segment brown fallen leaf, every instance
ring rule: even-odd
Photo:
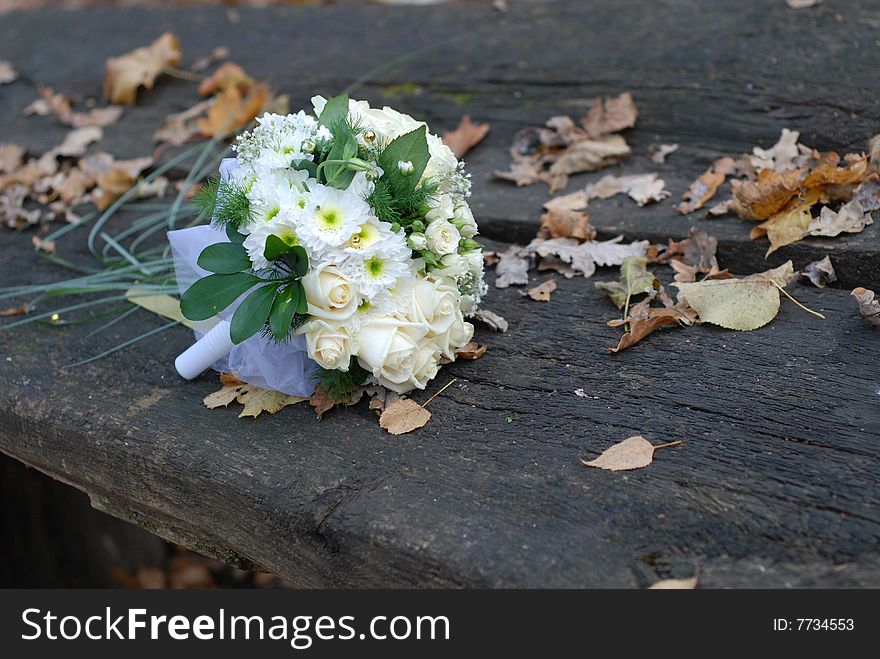
[[[476,360],[482,357],[486,353],[488,346],[484,344],[479,344],[474,341],[472,341],[456,350],[456,356],[466,360]]]
[[[765,169],[759,173],[757,180],[751,181],[732,180],[733,200],[732,208],[735,212],[745,219],[762,221],[781,211],[795,196],[799,195],[806,171],[802,169],[791,170],[780,174],[769,169]]]
[[[714,165],[708,169],[690,185],[689,189],[682,196],[683,202],[675,207],[682,214],[689,214],[703,207],[716,193],[721,184],[725,181],[725,174],[719,172]]]
[[[651,154],[651,160],[658,164],[665,164],[667,157],[679,149],[679,144],[662,144]]]
[[[642,436],[638,435],[629,438],[611,447],[605,451],[597,458],[591,461],[580,460],[585,465],[611,471],[631,470],[643,468],[652,463],[654,451],[658,448],[681,444],[680,440],[655,447]]]
[[[655,173],[623,176],[606,175],[597,182],[587,186],[586,191],[587,198],[609,198],[618,194],[625,194],[638,203],[639,206],[644,206],[649,203],[660,201],[669,196],[669,191],[665,189],[665,182]]]
[[[861,206],[863,211],[868,212],[872,212],[880,209],[880,181],[874,180],[863,182],[855,191],[851,201],[857,201]],[[2,145],[0,145],[0,161],[2,161]]]
[[[0,85],[7,84],[13,82],[17,79],[18,75],[11,62],[4,60],[0,60]]]
[[[875,299],[875,294],[872,290],[861,287],[857,287],[851,292],[851,296],[855,298],[858,303],[861,315],[871,324],[880,328],[880,300]]]
[[[71,130],[60,145],[47,153],[52,155],[53,158],[58,156],[71,157],[79,157],[84,155],[87,147],[94,142],[101,140],[103,136],[103,130],[99,127],[91,126]]]
[[[206,407],[210,409],[227,406],[234,400],[244,405],[244,407],[238,418],[249,416],[255,418],[265,411],[272,415],[288,405],[299,403],[309,399],[289,395],[269,389],[262,388],[240,381],[233,374],[225,373],[220,375],[220,380],[223,385],[221,389],[206,396],[203,401]]]
[[[823,0],[785,0],[789,8],[795,9],[810,8],[819,5]]]
[[[495,331],[503,333],[507,331],[509,326],[508,322],[500,315],[487,309],[481,308],[475,312],[474,319],[488,326]]]
[[[695,577],[680,579],[665,579],[657,582],[648,587],[648,589],[696,589],[698,582],[698,575],[693,576]]]
[[[539,182],[545,178],[541,168],[541,164],[537,162],[522,159],[520,160],[514,160],[511,164],[509,171],[504,172],[496,169],[493,173],[496,178],[513,182],[519,187],[527,186]]]
[[[316,388],[309,400],[310,404],[314,409],[318,420],[320,420],[324,414],[333,409],[337,403],[334,399],[330,397],[324,389],[319,384]]]
[[[646,299],[632,306],[627,319],[629,330],[621,337],[617,346],[607,350],[611,353],[616,353],[634,345],[656,330],[664,326],[670,325],[689,326],[694,321],[676,307],[650,307],[651,299]],[[623,321],[616,320],[615,325]]]
[[[45,85],[36,86],[41,97],[24,109],[23,114],[27,116],[34,114],[41,116],[47,116],[53,113],[63,125],[79,128],[91,126],[104,127],[114,124],[119,121],[124,111],[121,106],[111,106],[99,108],[93,108],[87,112],[78,112],[73,110],[71,98],[67,95],[62,93],[57,93],[51,88]]]
[[[631,153],[631,149],[620,135],[613,134],[597,139],[584,139],[574,143],[558,157],[549,168],[550,176],[565,177],[565,182],[556,186],[551,181],[551,190],[564,188],[567,183],[567,176],[572,174],[595,171],[616,163]]]
[[[198,135],[202,132],[197,124],[197,119],[203,116],[215,102],[214,98],[199,102],[190,108],[179,113],[172,114],[167,116],[162,126],[154,133],[153,138],[156,142],[166,142],[177,147]]]
[[[12,307],[7,307],[0,310],[0,317],[10,317],[22,315],[29,313],[33,308],[27,304],[21,304],[23,305]]]
[[[228,86],[235,85],[247,89],[253,86],[254,81],[245,71],[242,67],[232,62],[225,62],[210,76],[201,82],[198,89],[199,96],[208,96],[223,90]]]
[[[517,245],[511,245],[505,252],[498,255],[499,259],[495,267],[496,273],[495,287],[500,288],[506,288],[512,285],[524,285],[528,284],[528,272],[530,264],[528,258],[522,254],[522,248]]]
[[[801,278],[809,281],[818,288],[823,288],[828,284],[837,281],[837,277],[829,257],[825,256],[824,258],[810,263],[801,271],[797,273]]]
[[[473,123],[469,115],[464,115],[456,129],[453,131],[445,133],[442,137],[443,142],[452,150],[456,158],[460,159],[469,151],[482,141],[488,133],[490,129],[490,124],[486,123]]]
[[[107,59],[104,86],[104,96],[113,103],[131,105],[135,103],[138,88],[142,86],[148,89],[152,88],[157,77],[166,67],[175,66],[180,62],[181,52],[178,37],[167,31],[149,46],[138,48],[119,57]]]
[[[203,135],[210,137],[222,136],[236,132],[243,128],[259,115],[271,96],[269,88],[262,84],[257,84],[244,93],[240,89],[238,85],[231,85],[226,87],[217,95],[216,100],[210,107],[206,117],[197,120],[196,124]]]
[[[368,385],[365,389],[366,394],[370,396],[369,409],[377,411],[381,413],[386,407],[401,397],[401,395],[377,385]]]
[[[708,216],[715,217],[727,214],[733,211],[734,200],[732,198],[716,203],[708,209]]]
[[[809,235],[816,236],[834,237],[844,232],[853,233],[861,232],[867,226],[873,223],[871,214],[865,211],[859,201],[854,200],[844,204],[836,213],[826,206],[822,208],[818,217],[811,220],[807,228]]]
[[[20,166],[25,152],[23,148],[13,143],[0,143],[0,174],[14,171]]]
[[[543,207],[548,211],[556,211],[579,210],[587,208],[589,199],[585,190],[580,190],[571,193],[554,197],[543,203]]]
[[[628,128],[635,126],[638,113],[630,92],[625,92],[616,97],[607,97],[594,100],[581,122],[589,137],[596,138]]]
[[[619,236],[613,239],[605,241],[590,241],[580,242],[572,238],[554,238],[546,240],[536,238],[522,250],[521,254],[533,254],[542,258],[554,257],[569,265],[577,272],[588,278],[593,275],[597,266],[621,265],[628,257],[643,256],[648,248],[648,241],[638,241],[627,244],[619,244],[623,236]]]
[[[194,72],[201,72],[207,69],[214,64],[227,58],[230,52],[228,48],[220,46],[222,47],[216,47],[208,56],[198,59],[191,65],[190,70]]]
[[[393,435],[405,434],[424,426],[431,419],[431,412],[411,399],[401,398],[386,407],[380,416],[379,425]]]
[[[811,206],[807,205],[793,208],[776,214],[758,226],[753,227],[750,233],[751,239],[756,239],[766,235],[771,243],[764,257],[768,256],[779,248],[798,241],[808,235],[812,221]]]
[[[31,239],[34,246],[36,250],[44,252],[50,254],[56,254],[56,242],[48,240],[44,240],[35,235],[33,235]]]
[[[583,211],[567,210],[558,210],[554,208],[542,213],[540,228],[538,236],[544,238],[574,238],[582,241],[593,240],[596,235],[596,230],[589,224],[589,214]]]
[[[552,293],[558,288],[555,280],[550,279],[537,286],[530,289],[524,293],[520,293],[536,301],[549,301]]]
[[[756,173],[765,169],[769,169],[779,174],[798,168],[796,161],[800,154],[800,150],[798,144],[799,132],[783,128],[779,139],[774,146],[766,150],[759,147],[754,147],[753,155],[749,157],[749,162]]]

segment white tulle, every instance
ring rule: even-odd
[[[212,367],[219,372],[232,372],[242,381],[296,396],[310,396],[315,389],[314,373],[318,368],[317,364],[308,358],[305,337],[300,335],[291,337],[288,341],[280,343],[257,334],[234,347],[227,357],[216,362]],[[228,241],[225,232],[208,225],[167,232],[171,245],[178,287],[181,294],[197,279],[210,274],[197,265],[198,256],[205,247],[211,244]],[[221,165],[221,176],[234,176],[238,167],[235,159],[225,159]],[[221,319],[229,320],[243,297],[218,314]],[[202,336],[200,332],[195,332],[196,340]]]

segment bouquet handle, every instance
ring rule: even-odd
[[[195,343],[177,357],[175,361],[175,368],[182,377],[188,380],[194,379],[217,361],[229,354],[233,346],[230,336],[230,322],[222,320]]]

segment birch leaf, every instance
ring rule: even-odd
[[[628,298],[653,291],[657,281],[653,274],[646,270],[647,261],[646,257],[630,257],[625,260],[620,268],[621,276],[619,281],[609,282],[597,282],[595,286],[606,293],[618,308],[623,308]]]
[[[643,437],[638,435],[629,438],[609,448],[598,457],[591,461],[580,460],[584,465],[611,471],[633,470],[643,468],[651,464],[653,460],[654,446]]]
[[[404,434],[422,427],[431,419],[431,412],[426,409],[411,399],[401,398],[387,406],[380,416],[379,422],[381,427],[394,435]]]
[[[769,255],[781,247],[798,241],[807,236],[813,219],[810,210],[810,206],[800,206],[791,210],[776,214],[766,221],[753,228],[750,235],[753,239],[765,234],[771,243],[764,257]]]
[[[779,267],[741,279],[717,279],[693,283],[674,283],[680,290],[688,304],[696,311],[702,321],[730,329],[742,331],[754,330],[770,322],[778,313],[780,302],[778,286],[783,287],[789,282],[794,273],[792,262],[789,261]]]
[[[528,278],[529,260],[523,256],[521,248],[517,245],[511,245],[505,252],[499,255],[499,260],[496,266],[496,273],[497,277],[495,283],[496,288],[505,288],[511,285],[524,285],[528,284]]]

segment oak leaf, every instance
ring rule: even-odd
[[[638,113],[630,92],[625,92],[616,97],[605,97],[594,100],[581,122],[590,137],[595,138],[635,126]]]
[[[512,285],[524,285],[528,284],[529,259],[523,253],[523,249],[517,245],[511,245],[505,252],[498,255],[499,260],[495,267],[497,276],[495,282],[496,288],[506,288]]]
[[[543,258],[550,256],[555,257],[565,263],[570,264],[573,269],[589,279],[594,273],[597,266],[621,265],[627,258],[634,256],[644,256],[648,246],[648,241],[640,241],[627,244],[619,244],[623,236],[605,241],[590,241],[582,242],[569,238],[555,238],[547,240],[537,239],[533,240],[523,251],[530,254],[535,254]]]
[[[861,315],[872,325],[880,327],[880,300],[875,299],[875,294],[872,290],[861,287],[857,287],[851,291],[851,296],[855,298],[858,303]]]
[[[815,236],[834,237],[844,232],[853,233],[861,232],[867,226],[873,223],[872,215],[865,211],[859,201],[854,200],[844,204],[836,213],[826,206],[822,208],[818,217],[811,220],[808,226],[808,235]]]
[[[745,181],[735,180],[731,182],[734,200],[732,207],[735,212],[745,219],[762,221],[781,211],[793,198],[799,194],[807,170],[801,169],[791,170],[780,174],[771,170],[767,169],[759,173],[757,180],[753,181]]]
[[[694,283],[679,283],[673,284],[680,290],[686,301],[697,313],[702,321],[730,329],[744,331],[754,330],[770,322],[777,314],[780,306],[779,289],[787,285],[794,273],[792,262],[789,261],[777,268],[743,278],[716,279]]]
[[[797,168],[796,160],[801,153],[798,144],[799,132],[783,128],[779,139],[774,146],[766,150],[759,147],[753,147],[753,155],[749,157],[749,161],[756,173],[766,169],[781,173]]]
[[[379,422],[380,426],[391,434],[396,435],[408,433],[424,426],[431,418],[432,413],[411,399],[401,398],[386,407],[382,413]]]
[[[580,460],[584,465],[611,471],[633,470],[643,468],[651,464],[653,460],[654,446],[643,437],[638,435],[629,438],[609,448],[598,457],[591,461]]]
[[[588,198],[609,198],[618,194],[626,194],[640,206],[644,206],[649,203],[660,201],[670,195],[669,191],[665,189],[665,182],[655,173],[623,176],[606,175],[597,182],[587,186],[586,191]]]
[[[166,67],[175,66],[180,62],[181,52],[178,37],[167,31],[149,46],[138,48],[119,57],[107,59],[104,86],[104,96],[113,103],[131,105],[135,103],[138,88],[142,86],[148,89],[152,88],[157,77]]]
[[[468,152],[483,140],[490,130],[490,124],[486,123],[473,123],[469,115],[464,115],[455,130],[444,134],[442,140],[453,152],[456,158],[460,159]]]

